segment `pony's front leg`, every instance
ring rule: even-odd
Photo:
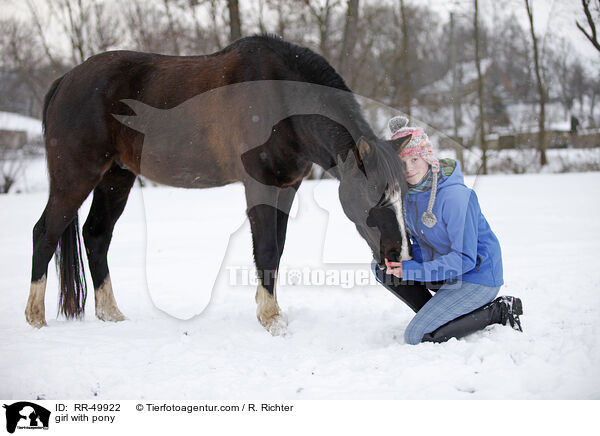
[[[295,194],[300,182],[292,186],[284,188],[263,185],[253,180],[249,180],[245,184],[248,207],[247,211],[251,227],[253,242],[253,252],[259,281],[255,298],[257,305],[257,317],[262,326],[273,335],[285,335],[287,328],[287,319],[278,306],[276,289],[277,273],[285,241],[288,217]]]
[[[276,286],[277,272],[280,256],[277,240],[277,207],[267,204],[256,204],[247,211],[250,220],[253,242],[253,250],[258,278],[258,284],[255,298],[257,305],[257,317],[262,326],[273,335],[281,335],[286,333],[287,321],[281,311],[277,302]]]
[[[261,283],[258,284],[255,299],[257,306],[257,318],[263,327],[274,336],[285,335],[287,331],[287,318],[278,305],[274,285],[271,290]]]

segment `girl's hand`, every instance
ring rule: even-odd
[[[391,262],[386,259],[385,258],[386,270],[386,274],[390,274],[402,279],[402,262]]]

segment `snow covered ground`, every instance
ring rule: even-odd
[[[288,282],[278,287],[278,300],[289,320],[288,335],[273,338],[256,321],[253,285],[244,282],[251,273],[252,260],[249,226],[244,216],[243,190],[239,185],[196,191],[165,188],[135,188],[114,235],[109,261],[117,301],[128,320],[117,324],[103,323],[94,317],[93,289],[89,295],[85,321],[56,319],[58,290],[54,266],[50,264],[46,304],[47,329],[35,330],[26,323],[23,314],[28,293],[31,258],[31,229],[44,208],[46,197],[42,175],[27,180],[34,193],[0,196],[0,398],[199,399],[600,399],[600,271],[598,267],[600,173],[473,176],[467,182],[476,189],[483,210],[501,242],[504,258],[505,284],[500,293],[520,296],[524,301],[523,334],[497,325],[460,340],[414,346],[403,343],[403,332],[413,313],[369,276],[370,251],[340,209],[336,181],[304,182],[294,205],[282,265]],[[319,273],[311,276],[311,270],[329,274],[335,284],[322,283]],[[84,222],[89,199],[80,212],[80,222]]]
[[[42,124],[41,120],[14,113],[0,111],[0,129],[10,130],[26,131],[29,141],[41,138],[42,133]]]

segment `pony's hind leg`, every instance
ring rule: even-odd
[[[105,174],[103,178],[94,191],[92,205],[87,220],[83,227],[83,234],[92,278],[95,290],[95,311],[97,318],[106,321],[121,321],[125,319],[118,307],[114,297],[107,261],[107,255],[115,224],[121,215],[126,204],[130,190],[137,176],[131,172],[114,165]]]
[[[52,170],[50,170],[51,176],[50,196],[44,212],[34,227],[33,238],[32,273],[30,291],[25,311],[26,320],[31,325],[38,328],[46,325],[44,300],[48,265],[60,242],[60,252],[58,257],[60,266],[61,298],[61,310],[68,318],[81,316],[83,312],[83,305],[85,301],[85,286],[81,278],[82,271],[78,243],[78,226],[77,211],[101,176],[100,170],[97,179],[90,177],[84,178],[82,173],[77,183],[69,183],[69,177],[55,177],[52,181]],[[77,177],[76,173],[69,176]]]
[[[47,266],[55,249],[45,244],[42,236],[45,232],[46,211],[44,211],[41,217],[34,227],[33,234],[33,241],[34,245],[32,262],[33,266],[32,277],[29,296],[26,306],[25,314],[27,322],[34,327],[39,328],[46,326],[45,313],[45,305],[44,300],[45,296],[46,282]]]

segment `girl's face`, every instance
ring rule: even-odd
[[[402,159],[404,171],[407,181],[412,185],[416,184],[427,174],[429,165],[425,160],[420,157],[409,156]]]

